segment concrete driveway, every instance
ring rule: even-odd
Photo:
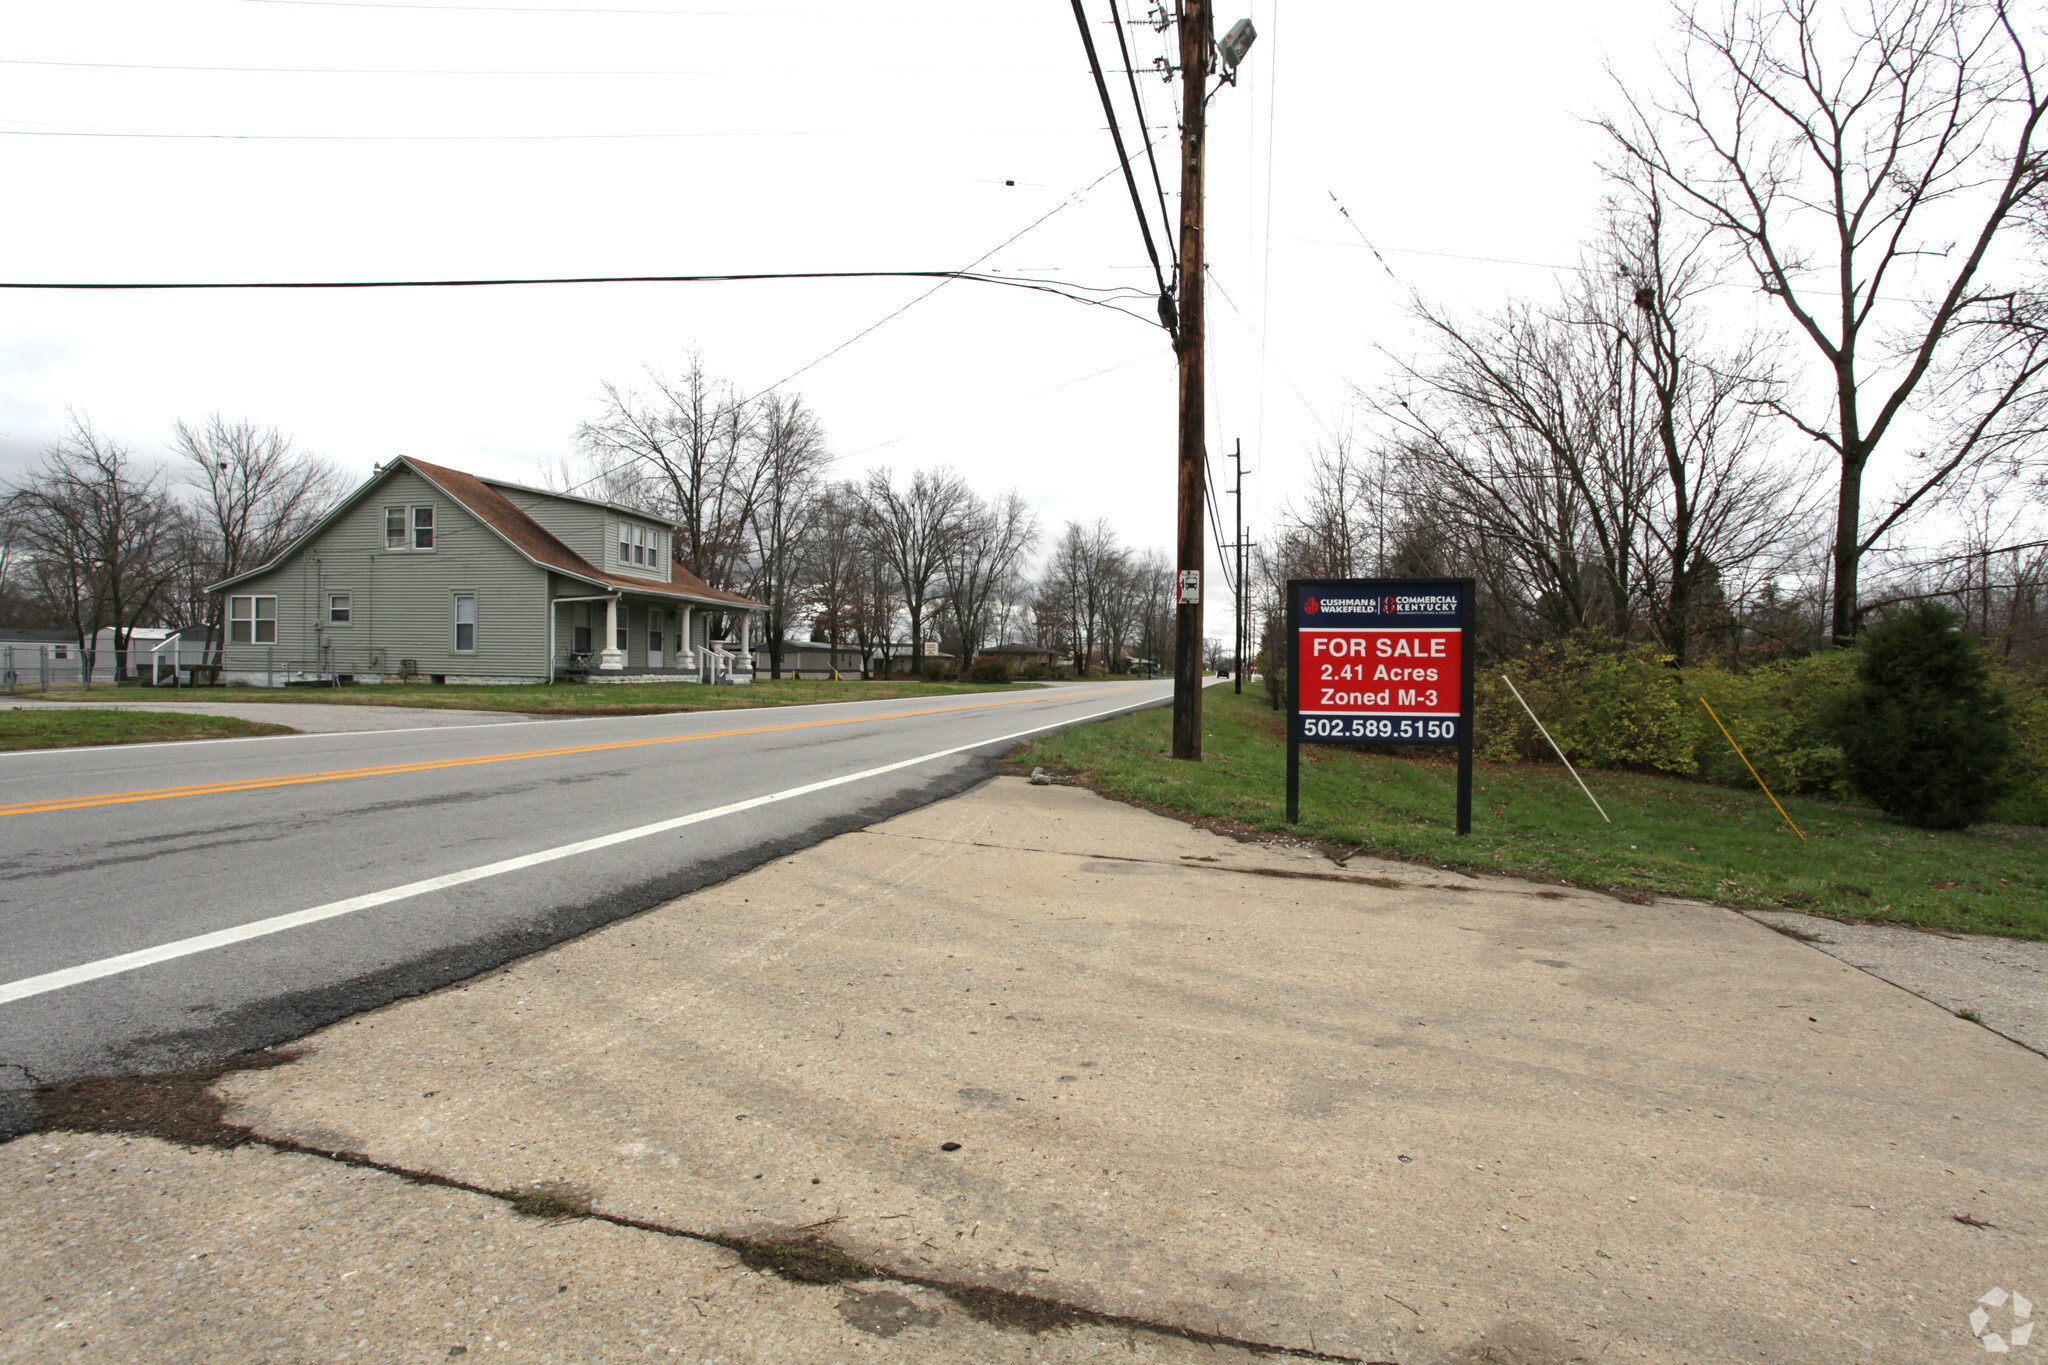
[[[80,1313],[114,1358],[184,1359],[193,1342],[277,1340],[273,1359],[360,1336],[366,1358],[416,1358],[387,1347],[414,1317],[498,1341],[505,1357],[805,1359],[1215,1358],[1240,1343],[1335,1359],[1402,1362],[1965,1362],[1986,1354],[1968,1314],[1994,1288],[2048,1301],[2048,1060],[1737,913],[1353,861],[1342,873],[1303,850],[1237,843],[1071,789],[1006,779],[795,854],[480,978],[325,1029],[293,1063],[225,1078],[230,1120],[274,1140],[491,1192],[545,1186],[597,1209],[560,1239],[645,1238],[675,1259],[674,1286],[753,1278],[724,1326],[617,1275],[617,1335],[574,1304],[547,1244],[498,1202],[305,1155],[191,1153],[160,1143],[41,1134],[0,1149],[11,1190],[0,1235],[25,1248],[0,1302],[18,1314]],[[321,1264],[357,1267],[354,1319],[296,1315],[290,1278],[251,1251],[259,1230]],[[763,1282],[734,1250],[792,1238],[861,1263],[842,1286]],[[394,1270],[392,1220],[411,1207],[422,1231],[466,1252]],[[1054,1306],[1043,1322],[975,1311],[984,1290]],[[62,1332],[23,1331],[12,1343],[22,1359],[62,1359]],[[2020,1324],[2009,1296],[1985,1310],[1985,1332]],[[519,1289],[420,1307],[492,1282],[481,1264]],[[592,1250],[593,1272],[643,1253]]]

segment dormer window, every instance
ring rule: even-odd
[[[414,549],[429,550],[435,548],[435,508],[431,505],[393,506],[385,508],[385,545],[387,549]]]

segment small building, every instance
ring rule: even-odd
[[[0,672],[11,672],[17,684],[34,686],[40,683],[69,685],[81,682],[84,658],[75,632],[66,630],[26,629],[0,626]],[[161,627],[136,627],[129,633],[127,666],[129,677],[147,680],[160,670],[168,682],[172,671],[182,664],[188,675],[198,658],[204,631],[189,629],[181,640],[179,631]],[[115,628],[102,627],[93,640],[91,684],[112,684],[116,679],[118,656]]]
[[[860,678],[863,670],[862,651],[854,645],[842,644],[836,648],[827,642],[784,639],[781,673],[792,678],[829,678],[836,672],[840,678]],[[768,676],[771,671],[771,657],[768,643],[764,641],[753,645],[754,663],[757,676]]]
[[[265,686],[328,681],[543,682],[566,676],[601,681],[752,681],[752,623],[764,604],[707,586],[675,557],[671,526],[637,509],[477,476],[403,456],[386,465],[271,563],[209,587],[224,598],[223,682]]]
[[[1035,664],[1054,669],[1064,666],[1063,656],[1057,647],[1046,647],[1019,642],[1010,642],[982,648],[978,652],[978,657],[995,657],[1005,660],[1015,669],[1020,670]]]

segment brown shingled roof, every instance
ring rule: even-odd
[[[737,594],[709,587],[671,554],[669,580],[665,586],[649,579],[611,574],[590,563],[488,484],[470,474],[405,456],[403,461],[441,489],[535,562],[577,577],[624,589],[705,601],[728,602],[758,609],[767,605]]]

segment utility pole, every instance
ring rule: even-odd
[[[1212,26],[1210,0],[1183,0],[1180,22],[1182,90],[1181,238],[1176,339],[1179,405],[1175,677],[1172,726],[1172,757],[1197,761],[1201,760],[1202,648],[1201,592],[1204,563],[1205,421],[1203,228],[1205,123]]]
[[[1243,505],[1243,467],[1241,438],[1234,445],[1233,458],[1236,470],[1235,491],[1235,537],[1234,544],[1236,571],[1234,600],[1235,634],[1234,693],[1242,695],[1247,623],[1245,596],[1247,589]]]

